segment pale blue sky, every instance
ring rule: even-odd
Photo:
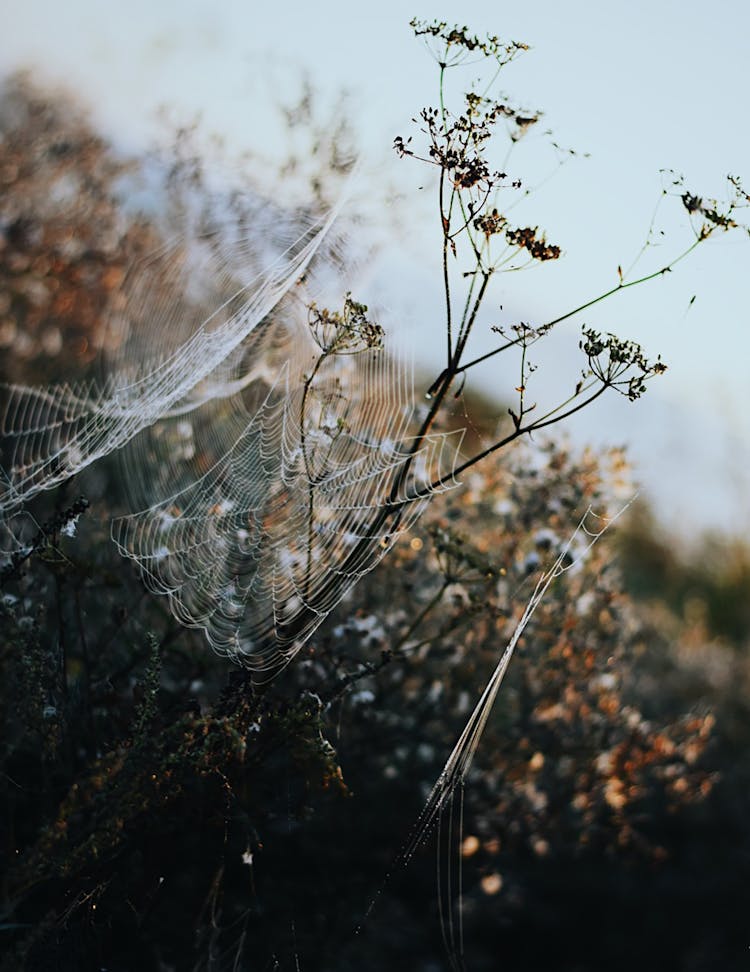
[[[531,321],[554,315],[613,283],[617,264],[627,264],[641,245],[660,186],[658,169],[671,166],[683,172],[697,192],[719,194],[726,172],[741,173],[750,184],[750,136],[746,122],[750,44],[750,4],[735,0],[609,3],[545,0],[524,4],[469,0],[460,4],[460,19],[477,32],[488,31],[530,43],[532,51],[508,69],[503,87],[527,105],[542,108],[560,143],[592,153],[590,160],[566,167],[535,200],[551,239],[563,244],[567,256],[559,265],[505,279],[497,299]],[[187,118],[199,113],[235,145],[274,151],[272,89],[297,84],[302,68],[325,94],[351,89],[364,153],[408,192],[424,181],[420,174],[390,160],[392,136],[406,133],[410,115],[434,98],[434,66],[406,26],[411,15],[456,19],[450,11],[422,1],[409,4],[388,0],[369,5],[334,0],[276,3],[193,0],[146,2],[0,0],[0,70],[32,65],[44,79],[79,92],[100,126],[129,149],[145,145],[157,129],[154,119],[159,105],[172,104]],[[640,406],[608,409],[575,433],[611,442],[632,441],[646,480],[673,524],[685,516],[696,522],[748,529],[750,315],[745,291],[750,242],[714,242],[679,272],[586,319],[637,339],[669,361],[670,371]],[[415,224],[373,282],[392,289],[380,301],[422,328],[439,308],[438,282],[420,262],[428,232]]]

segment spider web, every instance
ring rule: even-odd
[[[106,342],[113,347],[109,374],[103,382],[89,381],[43,388],[8,385],[0,427],[10,459],[0,483],[0,511],[7,515],[41,491],[51,489],[99,459],[122,447],[143,430],[168,414],[190,411],[204,401],[221,394],[238,350],[304,272],[324,240],[336,216],[335,208],[321,225],[311,226],[280,252],[272,253],[272,243],[250,249],[246,241],[227,240],[216,224],[197,228],[199,236],[168,245],[133,269],[120,297],[126,312],[113,316]],[[233,264],[244,255],[255,265],[243,285],[236,284]],[[254,227],[251,239],[264,240],[263,223]],[[204,306],[211,297],[220,298],[207,314]]]
[[[446,436],[431,436],[417,444],[405,436],[410,413],[396,394],[404,367],[373,351],[356,368],[357,401],[341,395],[339,377],[325,376],[317,387],[314,407],[303,415],[304,390],[290,379],[291,362],[228,452],[203,476],[183,490],[141,512],[115,520],[112,533],[120,552],[138,563],[151,590],[168,596],[173,613],[182,623],[203,628],[214,648],[258,671],[274,672],[288,661],[357,580],[379,562],[395,540],[420,515],[430,494],[425,488],[446,469],[453,452]],[[394,479],[410,456],[415,471],[394,501],[400,506],[396,524],[378,525]]]
[[[400,534],[409,529],[433,493],[450,488],[459,433],[414,436],[417,419],[410,363],[361,341],[343,353],[328,353],[310,326],[310,299],[341,291],[341,241],[330,231],[339,207],[322,220],[242,204],[191,207],[189,198],[178,217],[183,231],[141,261],[129,273],[114,305],[103,343],[108,357],[105,377],[46,388],[9,387],[1,424],[9,460],[0,489],[0,509],[9,522],[34,495],[57,485],[103,457],[117,451],[130,512],[113,520],[112,537],[122,555],[136,562],[149,589],[168,598],[173,615],[184,624],[203,629],[212,647],[255,671],[272,674],[285,665],[358,579],[378,563]]]

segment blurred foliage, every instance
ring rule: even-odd
[[[622,565],[628,587],[638,598],[647,599],[655,597],[664,601],[689,624],[702,627],[706,633],[722,638],[740,650],[746,649],[750,620],[750,548],[742,537],[705,536],[696,548],[686,552],[675,549],[675,541],[661,530],[652,512],[646,507],[638,507],[618,545]]]
[[[128,266],[157,245],[147,225],[126,218],[117,203],[116,182],[128,172],[129,164],[117,158],[105,143],[92,132],[73,106],[63,101],[53,102],[34,90],[22,77],[7,81],[0,105],[0,124],[4,135],[0,150],[0,230],[0,342],[3,378],[17,382],[53,380],[75,363],[82,372],[96,357],[107,334],[101,319],[104,308],[111,305]]]
[[[630,492],[623,454],[578,455],[558,440],[516,448],[501,468],[491,463],[468,473],[462,488],[435,502],[416,532],[354,590],[289,667],[271,684],[259,685],[209,652],[199,633],[181,628],[117,555],[106,526],[119,494],[111,466],[37,501],[28,514],[29,556],[6,560],[0,609],[2,861],[1,965],[4,970],[174,970],[443,968],[447,962],[440,936],[433,845],[426,842],[407,865],[393,863],[543,569],[556,558],[587,509],[610,515]],[[472,969],[651,970],[746,969],[750,866],[750,728],[748,698],[747,549],[737,545],[688,566],[673,557],[652,524],[642,518],[620,535],[621,573],[608,535],[555,584],[523,636],[464,791],[463,828],[441,852],[441,867],[462,860],[462,912],[467,966]],[[6,379],[51,379],[66,362],[85,370],[99,345],[101,320],[128,263],[156,242],[148,224],[122,215],[115,184],[126,168],[74,112],[16,81],[1,102],[0,330]]]

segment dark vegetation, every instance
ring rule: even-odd
[[[178,626],[164,600],[150,596],[110,542],[108,521],[120,498],[116,465],[109,460],[31,506],[25,555],[6,558],[0,612],[2,961],[5,970],[186,970],[443,968],[448,963],[438,917],[449,940],[462,915],[465,964],[472,969],[736,971],[747,967],[750,896],[750,727],[747,602],[749,552],[740,542],[710,541],[711,557],[680,561],[646,513],[602,540],[550,590],[522,639],[464,789],[462,830],[431,835],[407,862],[397,862],[427,796],[531,593],[540,568],[554,560],[587,508],[613,514],[627,493],[628,467],[622,454],[577,454],[559,439],[517,444],[502,464],[479,465],[464,474],[464,487],[439,500],[375,572],[367,575],[276,680],[258,686],[208,650],[201,633]],[[117,181],[136,164],[119,160],[73,111],[18,80],[3,93],[0,153],[0,334],[3,380],[37,382],[88,369],[104,337],[101,322],[129,265],[159,241],[153,226],[122,215]],[[556,257],[542,237],[498,223],[476,229],[509,234],[508,242],[544,259]],[[432,389],[464,413],[446,389],[461,371],[456,327],[447,370]],[[462,901],[437,903],[461,859]],[[477,448],[506,434],[477,419]],[[517,432],[531,409],[522,392],[510,418]],[[462,167],[460,183],[490,175]]]

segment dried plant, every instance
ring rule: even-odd
[[[739,229],[748,197],[735,177],[726,205],[692,194],[676,174],[665,174],[664,200],[681,204],[693,223],[694,238],[660,267],[635,279],[619,271],[617,284],[549,321],[492,326],[498,347],[471,357],[496,276],[562,257],[540,228],[511,218],[528,191],[513,169],[515,147],[541,116],[493,94],[497,74],[526,48],[439,22],[412,22],[439,70],[438,103],[417,115],[415,136],[394,139],[397,154],[434,172],[445,314],[445,365],[420,398],[409,365],[388,351],[388,332],[352,294],[343,235],[320,182],[310,208],[291,211],[259,195],[213,193],[189,155],[176,164],[167,179],[170,203],[161,225],[123,219],[111,183],[124,174],[79,130],[63,153],[58,137],[42,139],[48,183],[62,192],[80,160],[98,207],[73,221],[107,225],[109,242],[103,253],[72,252],[68,225],[27,171],[24,126],[0,148],[37,193],[28,213],[17,196],[0,202],[10,246],[0,250],[0,269],[26,311],[27,339],[52,360],[90,366],[94,349],[106,352],[105,378],[87,373],[44,388],[5,385],[2,500],[6,595],[0,605],[10,647],[0,655],[5,672],[25,689],[3,753],[4,787],[17,831],[3,847],[9,872],[6,914],[35,917],[30,931],[14,926],[17,967],[31,967],[83,926],[122,940],[122,900],[150,930],[163,913],[162,869],[173,878],[193,854],[203,869],[169,891],[179,903],[202,895],[196,942],[171,945],[197,968],[239,968],[272,927],[254,883],[254,860],[294,802],[278,781],[282,758],[302,768],[294,823],[301,826],[316,792],[347,794],[330,737],[354,754],[361,782],[406,779],[405,734],[421,740],[412,779],[431,793],[403,857],[414,854],[432,826],[468,869],[440,853],[443,932],[454,966],[464,965],[464,916],[484,915],[506,880],[520,901],[524,882],[513,853],[545,857],[636,852],[654,867],[667,854],[642,820],[648,801],[677,810],[708,797],[716,778],[700,764],[714,725],[710,715],[650,723],[627,696],[635,643],[646,635],[596,543],[616,514],[594,460],[575,461],[555,442],[520,457],[512,486],[487,458],[562,421],[611,390],[635,401],[666,367],[635,343],[585,325],[580,342],[582,365],[562,402],[539,408],[534,390],[545,385],[530,356],[559,323],[666,273],[712,236]],[[518,372],[501,413],[483,417],[481,435],[461,435],[450,413],[475,367],[515,354]],[[103,462],[112,537],[158,598],[150,599],[106,562],[93,502],[65,498],[68,477]],[[184,627],[204,632],[212,646],[248,668],[213,698],[221,670]],[[462,64],[490,69],[483,85],[453,97],[450,81]],[[291,704],[263,684],[294,658]],[[476,787],[465,788],[484,731],[495,744]],[[153,844],[181,848],[179,863],[141,854],[144,832]],[[32,513],[55,486],[58,507],[37,526]],[[61,333],[76,332],[73,356],[54,337],[45,310]],[[12,790],[17,776],[40,787],[35,811],[26,789]],[[382,574],[369,573],[411,528]],[[434,749],[460,735],[445,766]],[[499,685],[509,670],[509,694],[493,712]],[[488,686],[471,714],[477,672]],[[347,615],[320,627],[346,596]],[[60,782],[40,782],[54,757]],[[566,596],[550,585],[564,573],[570,579]],[[119,890],[120,884],[143,892],[137,905]],[[136,261],[127,274],[114,241]],[[159,688],[159,661],[175,652]],[[213,856],[200,846],[203,831],[211,836]],[[77,557],[91,538],[91,564]],[[352,852],[344,838],[330,854]],[[82,538],[71,536],[84,510]],[[108,326],[97,319],[106,298]],[[352,169],[348,154],[335,178]]]
[[[413,21],[415,35],[425,38],[439,66],[439,105],[420,112],[418,139],[395,139],[396,151],[436,170],[445,306],[446,365],[429,389],[429,405],[419,416],[405,365],[382,352],[383,331],[348,293],[341,312],[325,309],[300,295],[299,279],[308,273],[307,289],[328,258],[323,245],[343,200],[327,214],[286,213],[261,201],[209,198],[198,167],[183,163],[186,187],[173,206],[188,237],[137,266],[123,283],[110,329],[107,379],[42,388],[8,386],[2,428],[11,445],[4,474],[2,508],[6,516],[103,457],[138,439],[126,479],[148,507],[116,521],[113,534],[120,551],[137,562],[152,590],[167,595],[175,618],[205,631],[212,646],[259,672],[274,673],[290,659],[356,580],[373,567],[434,494],[451,487],[459,475],[512,442],[563,420],[613,389],[634,401],[666,366],[659,359],[651,363],[637,343],[584,328],[585,365],[568,398],[543,412],[529,397],[533,371],[528,352],[560,322],[619,292],[665,273],[711,234],[736,228],[736,207],[745,200],[736,181],[734,201],[723,208],[679,188],[683,205],[699,224],[693,245],[651,274],[627,281],[547,323],[494,328],[503,341],[496,349],[467,362],[471,339],[496,274],[562,255],[537,227],[515,225],[508,215],[522,190],[522,180],[492,166],[503,122],[509,151],[540,117],[491,94],[498,73],[526,47],[472,36],[463,28]],[[474,367],[504,352],[520,357],[517,404],[508,408],[512,426],[474,455],[460,456],[455,441],[437,428],[444,406]],[[448,74],[468,59],[483,61],[493,73],[487,86],[466,92],[456,112],[449,105]]]

